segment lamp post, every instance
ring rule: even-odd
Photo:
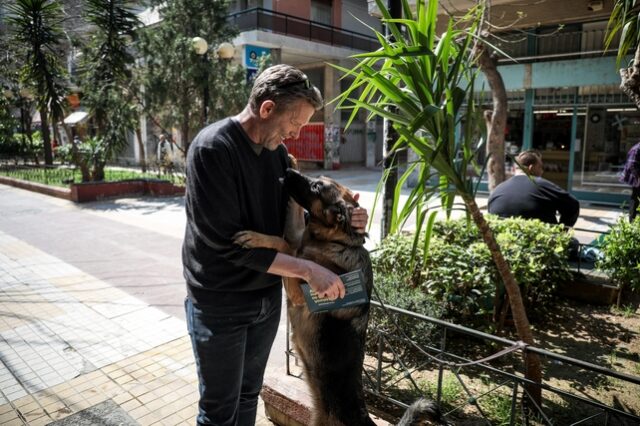
[[[207,125],[208,121],[209,95],[209,71],[210,59],[208,55],[209,46],[206,40],[200,37],[194,37],[192,40],[192,45],[196,54],[202,56],[205,66],[205,81],[203,89],[203,125]],[[217,59],[228,60],[234,57],[235,48],[230,42],[224,42],[219,44],[215,51]]]

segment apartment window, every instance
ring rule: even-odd
[[[310,17],[312,21],[330,25],[332,24],[332,0],[311,0],[311,12]]]
[[[234,13],[250,9],[259,7],[263,7],[263,0],[236,0],[229,3],[229,10],[228,8],[229,13]]]

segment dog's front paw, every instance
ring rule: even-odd
[[[244,248],[254,248],[259,246],[258,242],[260,234],[253,231],[240,231],[233,236],[233,240],[234,244],[240,245]]]

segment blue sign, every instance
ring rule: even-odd
[[[261,56],[266,55],[270,55],[272,49],[268,48],[250,45],[245,45],[245,66],[250,69],[258,69],[258,61]]]

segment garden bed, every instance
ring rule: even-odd
[[[622,308],[590,304],[573,300],[559,300],[543,315],[531,318],[536,346],[551,352],[599,366],[620,373],[640,377],[640,295],[627,295]],[[452,371],[456,372],[473,395],[477,397],[492,389],[487,395],[478,398],[479,405],[492,424],[499,425],[508,424],[511,411],[511,383],[496,389],[506,378],[475,366],[445,369],[442,391],[442,406],[446,412],[454,410],[448,417],[457,425],[487,424]],[[640,386],[562,362],[543,357],[543,383],[586,399],[599,401],[603,404],[640,417]],[[435,400],[438,371],[435,363],[411,350],[402,349],[401,358],[411,373],[411,378],[421,390],[416,391],[398,362],[390,351],[384,351],[382,358],[388,367],[383,370],[384,395],[409,403],[423,393]],[[594,407],[544,390],[544,412],[553,420],[553,424],[570,424],[599,412]],[[448,332],[446,348],[448,352],[473,360],[495,353],[499,349],[471,337]],[[521,358],[516,352],[491,362],[491,366],[510,373],[522,371]],[[377,413],[387,413],[385,418],[393,423],[403,410],[372,396],[369,401]],[[371,351],[365,363],[370,377],[375,377],[377,358]],[[598,426],[604,424],[604,415],[580,424]],[[431,346],[440,347],[440,332],[432,332]],[[638,424],[610,417],[609,424],[624,425]],[[517,341],[515,332],[507,327],[504,337]],[[547,424],[535,420],[532,424]],[[522,417],[514,424],[522,424]],[[520,414],[519,403],[515,409]]]

